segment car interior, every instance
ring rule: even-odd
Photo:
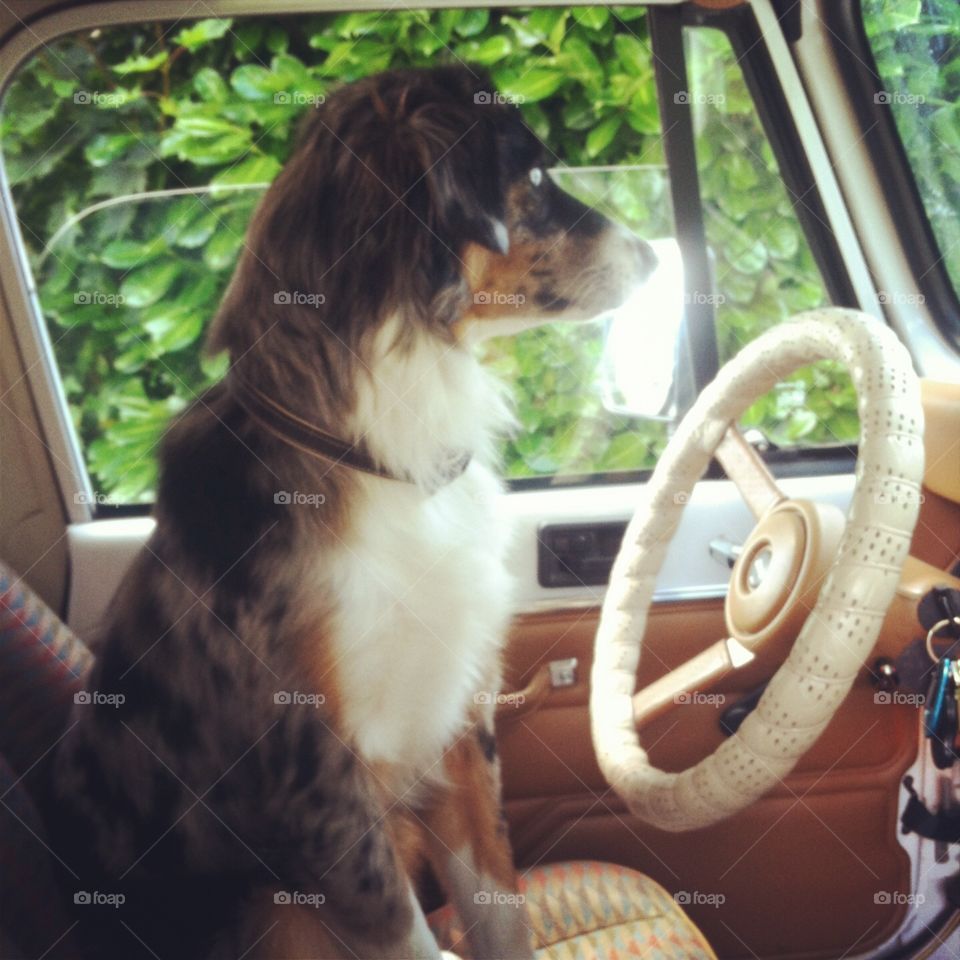
[[[79,957],[50,879],[43,772],[83,691],[100,624],[122,577],[152,531],[157,445],[170,419],[226,371],[224,358],[203,353],[203,334],[228,283],[255,207],[289,154],[299,121],[339,85],[394,67],[476,63],[553,154],[552,181],[650,243],[659,265],[622,307],[590,323],[560,323],[479,344],[484,363],[506,384],[517,422],[500,449],[515,585],[502,688],[494,697],[504,816],[539,958],[701,957],[774,960],[960,958],[960,728],[960,324],[960,7],[952,0],[669,0],[593,4],[351,0],[4,0],[0,7],[0,957]],[[429,877],[420,894],[442,949],[467,957],[462,927]]]

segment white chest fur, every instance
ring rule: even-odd
[[[496,683],[498,658],[510,606],[510,583],[504,564],[506,535],[498,516],[499,482],[482,466],[474,463],[463,476],[429,498],[406,484],[377,480],[365,482],[366,495],[335,565],[334,592],[337,604],[334,637],[337,676],[345,725],[366,760],[401,766],[425,775],[439,762],[441,751],[465,728],[466,715],[476,695]]]

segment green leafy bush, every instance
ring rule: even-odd
[[[960,290],[960,108],[960,5],[954,0],[899,0],[895,5],[878,0],[863,0],[864,21],[884,87],[883,94],[889,103],[916,178],[929,219],[954,288]]]
[[[225,189],[267,182],[278,172],[289,150],[296,122],[335,84],[390,67],[463,60],[489,67],[501,92],[519,99],[527,122],[567,165],[624,165],[654,172],[629,186],[614,178],[601,204],[648,236],[669,234],[669,202],[645,13],[636,7],[577,7],[561,9],[358,12],[307,17],[204,20],[175,26],[146,24],[66,37],[48,45],[21,70],[5,98],[1,129],[6,167],[71,408],[97,489],[121,501],[150,500],[155,479],[154,446],[168,418],[223,372],[223,361],[202,358],[201,336],[229,277],[260,189]],[[824,301],[823,286],[794,216],[727,40],[715,31],[696,30],[692,39],[691,90],[705,93],[696,106],[697,141],[709,238],[716,257],[719,344],[724,359],[767,326]],[[512,477],[650,467],[666,440],[665,426],[612,415],[602,409],[594,386],[602,333],[594,326],[555,326],[489,345],[488,361],[515,383],[521,432],[504,445],[505,471]],[[764,398],[746,417],[778,442],[850,441],[856,437],[856,406],[847,380],[828,365],[811,370]],[[205,186],[207,194],[151,197],[152,192]],[[143,193],[141,201],[110,204],[111,198]],[[92,204],[102,204],[90,217],[70,220]]]

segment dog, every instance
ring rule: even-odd
[[[524,912],[504,902],[517,885],[500,803],[493,712],[510,603],[506,534],[497,516],[496,439],[511,423],[504,391],[473,356],[476,341],[554,320],[586,320],[620,304],[654,266],[649,246],[557,188],[546,171],[550,154],[479,70],[452,67],[384,73],[341,87],[307,118],[294,151],[253,217],[238,265],[209,332],[209,349],[229,354],[230,373],[177,418],[162,441],[154,531],[123,581],[107,616],[86,703],[77,705],[54,762],[58,845],[91,954],[101,958],[330,957],[437,958],[440,954],[415,893],[424,870],[432,870],[460,912],[474,958],[530,958]]]

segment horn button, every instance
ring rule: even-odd
[[[799,500],[786,500],[771,509],[762,517],[745,544],[733,570],[725,606],[726,624],[730,634],[754,652],[773,641],[793,642],[815,600],[843,532],[843,513],[836,507]]]

